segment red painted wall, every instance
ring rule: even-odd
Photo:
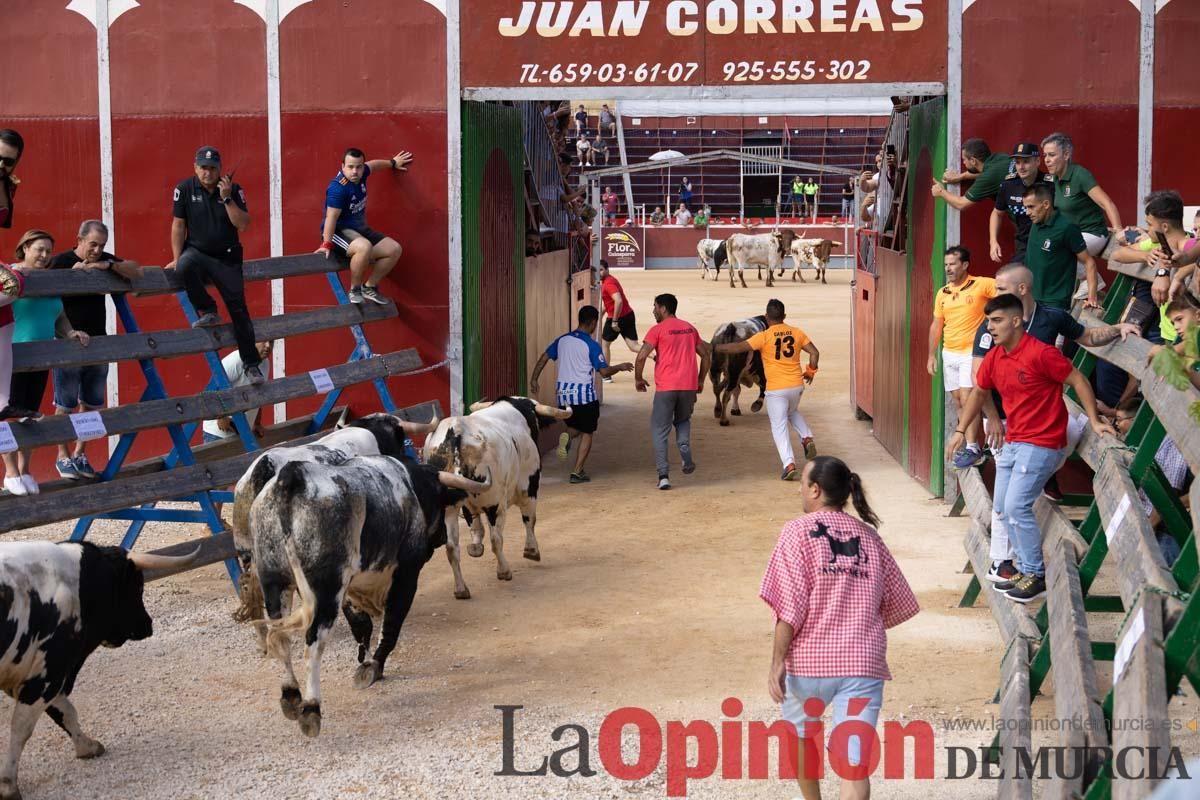
[[[410,2],[399,9],[391,0],[315,0],[292,11],[280,24],[280,54],[284,253],[308,252],[317,247],[325,188],[347,146],[361,147],[373,158],[387,158],[406,148],[417,157],[408,175],[380,174],[372,178],[369,222],[402,243],[405,255],[383,288],[400,305],[399,319],[370,326],[366,331],[378,353],[415,346],[427,365],[445,358],[448,330],[448,283],[444,16],[426,2]],[[193,152],[204,143],[217,146],[246,192],[253,223],[243,237],[247,259],[269,256],[270,241],[265,23],[248,7],[224,0],[144,0],[110,24],[110,45],[116,248],[121,255],[155,266],[168,262],[172,187],[191,173]],[[7,259],[24,228],[43,227],[54,232],[62,249],[72,246],[79,221],[101,216],[96,30],[82,15],[34,0],[5,2],[5,28],[24,31],[21,47],[0,55],[0,70],[5,76],[3,125],[19,129],[27,140],[14,230],[0,232],[0,253]],[[350,332],[336,331],[289,340],[286,367],[292,373],[344,361],[354,347]],[[445,368],[415,378],[393,379],[389,386],[401,406],[433,398],[449,406],[449,375]],[[210,377],[204,359],[189,357],[159,364],[169,391],[197,392]],[[178,328],[185,322],[174,298],[137,299],[133,305],[143,329]],[[284,290],[287,312],[334,303],[324,277],[288,281]],[[135,401],[144,386],[136,365],[120,369],[121,399]],[[270,314],[270,286],[253,284],[246,293],[254,316]],[[370,385],[343,395],[362,413],[379,407]],[[142,434],[134,456],[161,452],[169,446],[165,434]],[[289,416],[314,410],[320,399],[289,403]],[[51,453],[39,453],[43,476]]]

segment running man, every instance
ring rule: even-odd
[[[572,408],[572,416],[565,421],[572,432],[561,434],[557,454],[560,460],[565,460],[572,440],[579,437],[575,466],[569,477],[570,484],[585,483],[591,481],[584,468],[591,447],[593,435],[598,427],[600,404],[596,395],[594,377],[597,372],[605,378],[617,372],[633,370],[633,364],[627,361],[610,367],[594,337],[599,321],[599,310],[587,304],[578,310],[578,328],[556,338],[539,358],[532,372],[530,388],[535,397],[539,391],[539,378],[549,360],[555,360],[557,369],[556,398],[560,408]]]
[[[394,239],[370,228],[366,225],[367,180],[373,171],[386,168],[404,173],[414,156],[403,150],[393,158],[367,161],[362,150],[351,147],[345,151],[339,172],[329,183],[326,194],[321,246],[315,251],[327,255],[335,248],[349,258],[351,275],[349,297],[350,303],[361,304],[365,299],[381,305],[389,301],[377,291],[378,283],[393,269],[401,254],[402,248]]]
[[[945,251],[944,262],[947,284],[935,295],[934,318],[929,328],[927,370],[929,375],[936,376],[938,344],[942,343],[943,384],[945,391],[951,393],[960,416],[974,383],[972,349],[975,333],[985,317],[983,309],[987,302],[997,294],[995,278],[970,276],[970,252],[962,246],[952,246]],[[978,465],[984,458],[980,434],[981,422],[978,418],[966,430],[966,447],[954,457],[954,465],[960,469]]]
[[[628,349],[635,354],[640,350],[634,310],[629,302],[619,281],[612,275],[607,260],[601,259],[600,267],[602,303],[606,318],[602,338],[603,355],[606,361],[611,361],[610,346],[618,337],[622,338]],[[606,377],[604,382],[611,382],[611,378]]]
[[[678,300],[673,294],[660,294],[654,299],[653,313],[657,324],[650,329],[635,362],[635,384],[638,392],[647,392],[648,385],[643,376],[645,361],[656,352],[655,385],[651,421],[659,490],[671,489],[667,451],[668,439],[674,426],[684,474],[691,474],[696,468],[690,445],[690,421],[697,394],[703,391],[704,381],[711,359],[710,345],[702,339],[694,326],[676,317]],[[696,359],[697,355],[700,360],[698,373]]]
[[[716,345],[716,352],[731,353],[756,351],[760,353],[766,378],[766,404],[776,448],[783,466],[782,480],[791,481],[799,477],[790,438],[789,423],[801,437],[806,460],[812,460],[817,454],[812,432],[804,417],[798,410],[798,404],[806,385],[811,383],[818,369],[819,351],[803,331],[785,322],[785,306],[779,299],[771,299],[766,306],[767,329],[758,333],[743,341]],[[801,350],[809,355],[807,367],[801,368]]]

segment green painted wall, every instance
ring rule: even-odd
[[[524,144],[521,115],[516,109],[496,103],[462,102],[462,168],[461,177],[463,253],[462,290],[464,384],[463,391],[464,403],[468,405],[481,398],[488,388],[484,384],[484,341],[507,341],[515,346],[510,357],[516,360],[516,392],[526,393],[524,265]],[[515,229],[510,252],[495,252],[495,245],[485,233],[490,221],[484,218],[485,192],[511,192]],[[509,184],[485,186],[485,168],[497,149],[507,157]],[[486,269],[494,296],[482,297]],[[507,348],[496,347],[488,355],[492,358],[503,358]],[[500,286],[492,277],[499,272],[507,276]],[[496,315],[496,309],[509,309],[516,313]],[[512,365],[504,364],[499,367],[508,372]]]

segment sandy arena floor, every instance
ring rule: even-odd
[[[756,590],[782,523],[800,512],[793,485],[781,483],[765,411],[720,429],[711,414],[711,389],[697,407],[692,441],[699,469],[692,477],[674,472],[675,490],[657,492],[648,435],[649,397],[635,393],[630,374],[607,386],[601,428],[589,466],[592,484],[572,487],[552,453],[546,461],[538,532],[544,560],[537,564],[520,559],[522,536],[511,528],[507,543],[516,578],[498,583],[491,554],[463,562],[473,600],[455,601],[450,571],[440,554],[424,570],[420,592],[383,682],[361,692],[350,685],[355,653],[347,627],[339,622],[323,664],[323,734],[311,741],[279,713],[277,666],[257,653],[251,632],[230,621],[235,599],[222,566],[153,584],[146,595],[157,633],[151,640],[95,653],[73,694],[86,730],[109,748],[100,760],[76,761],[68,741],[47,719],[41,722],[21,761],[24,798],[402,798],[665,797],[664,765],[643,781],[621,782],[604,774],[595,747],[601,718],[615,708],[640,705],[660,720],[722,720],[720,705],[727,696],[743,700],[742,721],[776,719],[765,688],[772,624]],[[895,678],[886,688],[883,719],[929,719],[936,731],[940,775],[945,745],[980,746],[990,734],[942,732],[944,719],[989,719],[1001,651],[987,608],[960,610],[963,524],[906,475],[855,417],[849,401],[849,272],[831,272],[830,285],[784,283],[771,292],[753,280],[748,291],[700,279],[693,270],[620,274],[645,332],[654,293],[673,290],[680,298],[680,314],[708,336],[720,322],[761,313],[768,297],[779,296],[822,351],[820,375],[801,403],[823,453],[839,455],[861,474],[888,543],[918,594],[924,611],[890,635],[889,657]],[[555,749],[575,743],[574,732],[555,743],[549,735],[558,725],[581,723],[591,735],[591,777],[501,777],[501,715],[495,705],[516,705],[516,766],[527,770]],[[888,781],[875,777],[877,797],[994,797],[994,781]],[[788,798],[799,795],[794,783],[772,780],[722,780],[716,777],[689,783],[689,797]],[[158,524],[149,527],[139,547],[148,549],[197,534],[195,528]],[[63,538],[69,525],[27,531],[22,537]]]

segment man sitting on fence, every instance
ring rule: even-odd
[[[243,252],[238,234],[248,227],[250,220],[242,187],[233,182],[233,174],[220,175],[221,157],[217,148],[206,146],[197,150],[194,167],[195,175],[179,183],[174,191],[171,236],[173,260],[164,268],[177,270],[198,317],[192,327],[212,327],[220,324],[216,304],[204,287],[210,281],[217,289],[225,303],[250,382],[257,385],[265,380],[259,368],[253,323],[246,305],[242,270]]]
[[[54,256],[49,263],[49,269],[71,269],[85,271],[111,271],[128,281],[140,276],[141,270],[137,263],[119,258],[105,251],[110,232],[103,221],[92,219],[82,223],[79,229],[76,247]],[[55,414],[64,415],[79,411],[97,410],[105,406],[109,365],[105,363],[73,367],[54,368],[52,376]],[[83,331],[93,339],[107,335],[105,294],[66,296],[62,298],[64,311],[73,329]],[[72,452],[67,443],[58,445],[56,468],[59,476],[73,480],[98,477],[85,454],[85,441],[76,442]]]
[[[1027,603],[1045,594],[1045,567],[1042,555],[1042,534],[1032,508],[1047,479],[1057,468],[1067,442],[1068,413],[1062,398],[1064,382],[1075,391],[1096,435],[1115,434],[1113,428],[1099,417],[1090,383],[1057,349],[1026,334],[1022,301],[1013,295],[1000,295],[989,301],[984,310],[988,320],[988,330],[995,344],[981,364],[975,385],[947,447],[948,458],[964,443],[964,431],[979,415],[988,392],[998,390],[1007,413],[1007,440],[997,457],[994,502],[998,516],[1004,520],[1016,550],[1017,572],[1013,580],[995,583],[994,588],[1016,602]]]
[[[235,350],[223,358],[221,362],[226,377],[232,389],[253,383],[247,375],[247,371],[239,351]],[[217,441],[236,436],[237,432],[231,416],[224,416],[214,420],[206,420],[203,424],[203,443]],[[261,359],[263,376],[269,376],[270,368],[270,357],[273,347],[273,341],[258,342],[256,348],[257,356]],[[245,412],[246,421],[255,437],[259,438],[263,436],[264,430],[258,419],[260,409]]]
[[[405,150],[388,160],[378,159],[367,161],[362,150],[350,147],[344,154],[340,170],[327,186],[321,244],[317,251],[327,255],[335,248],[350,259],[350,279],[349,302],[359,304],[366,300],[382,305],[389,301],[378,292],[377,285],[395,266],[401,254],[401,246],[396,240],[366,226],[367,180],[373,171],[386,168],[403,173],[414,157]]]

